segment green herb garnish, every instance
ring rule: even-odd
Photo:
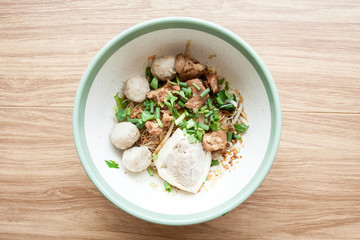
[[[203,129],[207,131],[208,129],[209,131],[209,126],[200,122],[199,124],[198,122],[198,127]]]
[[[220,122],[214,122],[214,123],[210,125],[210,128],[214,131],[218,131],[219,130],[218,127],[220,126]]]
[[[147,66],[149,67],[146,67],[145,74],[148,78],[149,76],[149,80],[151,80],[153,76],[152,75],[151,71],[151,67]]]
[[[184,103],[182,101],[178,101],[178,104],[183,108],[185,108],[186,107]]]
[[[200,95],[201,99],[202,98],[210,92],[210,90],[208,87],[207,89],[203,91]]]
[[[182,87],[187,87],[188,85],[188,84],[183,82],[179,82],[179,85]]]
[[[136,124],[136,126],[138,129],[142,129],[145,125],[145,122],[141,119],[140,118]]]
[[[154,112],[154,103],[152,100],[150,103],[150,113],[153,114]]]
[[[149,167],[148,166],[147,170],[150,176],[153,176],[154,174],[153,170]]]
[[[233,133],[229,131],[227,133],[227,141],[230,142],[231,142]]]
[[[171,187],[169,183],[165,182],[164,181],[164,186],[166,191],[169,192],[171,192]]]
[[[175,124],[178,125],[185,119],[185,113],[183,113],[180,117],[175,120]]]
[[[156,107],[156,111],[155,115],[157,119],[160,119],[160,107]]]
[[[218,160],[212,160],[211,165],[212,166],[216,166],[220,164]]]
[[[141,114],[141,118],[144,122],[155,119],[155,115],[150,113],[149,111],[143,111]]]
[[[111,160],[107,161],[109,160],[105,160],[105,161],[109,168],[115,168],[119,169],[119,167],[117,163],[115,161]]]
[[[241,136],[236,134],[234,135],[233,136],[233,137],[239,140],[241,139]]]
[[[163,128],[163,124],[161,120],[158,118],[156,118],[156,120],[158,124],[161,128]]]
[[[199,92],[200,88],[196,83],[193,83],[193,85]]]
[[[244,124],[235,124],[234,127],[237,133],[241,133],[247,130],[247,128],[249,127]]]
[[[155,160],[159,157],[158,156],[157,154],[153,154],[152,157],[153,160]]]
[[[151,81],[150,85],[151,89],[155,90],[158,89],[158,80],[155,76]]]
[[[225,79],[226,78],[221,78],[223,79],[218,79],[218,84],[221,85],[224,83]]]

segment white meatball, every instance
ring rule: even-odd
[[[120,149],[127,149],[131,147],[139,138],[140,136],[140,132],[138,128],[133,124],[129,122],[121,122],[116,124],[113,128],[110,133],[110,138],[113,145]]]
[[[149,83],[145,77],[137,76],[128,79],[125,83],[124,88],[124,92],[127,98],[135,102],[141,102],[145,100],[146,98],[146,93],[150,91]]]
[[[158,58],[153,61],[151,68],[152,75],[156,77],[160,80],[162,81],[166,81],[167,79],[171,80],[175,77],[176,73],[175,68],[175,57],[173,56],[163,56],[165,57]]]
[[[133,172],[139,172],[147,168],[150,164],[152,159],[151,154],[151,153],[147,147],[142,146],[140,147],[133,147],[123,152],[122,162],[125,168]]]

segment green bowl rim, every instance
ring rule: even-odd
[[[81,162],[88,176],[101,193],[113,203],[126,212],[141,219],[159,224],[172,225],[184,225],[195,224],[211,220],[227,213],[245,201],[259,186],[266,176],[270,169],[275,158],[280,143],[281,127],[281,113],[280,102],[276,87],[272,77],[266,66],[261,59],[256,53],[247,43],[234,33],[216,24],[200,19],[184,17],[168,17],[166,18],[160,18],[144,22],[136,25],[119,34],[106,44],[97,54],[91,62],[84,73],[79,84],[74,102],[73,113],[73,132],[75,144]],[[157,213],[137,206],[125,199],[112,189],[100,174],[91,158],[86,141],[84,125],[84,118],[86,102],[92,83],[102,66],[115,51],[133,39],[150,32],[171,28],[181,28],[197,30],[211,34],[229,43],[243,54],[250,62],[256,70],[260,77],[265,87],[270,105],[271,117],[271,130],[269,143],[263,160],[258,170],[246,186],[239,192],[229,200],[220,205],[208,210],[199,213],[179,215],[163,214]]]

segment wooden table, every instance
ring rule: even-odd
[[[360,239],[360,11],[360,1],[243,1],[206,1],[199,3],[187,0],[171,3],[167,1],[108,1],[104,3],[92,1],[22,1],[0,0],[0,239],[198,239]],[[84,70],[100,48],[113,37],[127,28],[143,21],[159,17],[180,15],[200,18],[212,21],[229,29],[243,38],[260,54],[272,73],[278,88],[283,112],[283,130],[279,151],[271,171],[257,191],[244,203],[225,216],[199,225],[177,227],[157,225],[143,221],[127,214],[112,204],[95,188],[83,169],[76,152],[72,135],[72,105],[78,84]]]

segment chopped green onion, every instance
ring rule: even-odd
[[[173,108],[171,104],[169,102],[165,101],[164,100],[164,104],[171,110]]]
[[[171,115],[175,117],[176,118],[180,117],[180,115],[177,109],[176,108],[172,108],[171,111]]]
[[[209,113],[211,111],[207,109],[205,110],[199,111],[199,113]]]
[[[221,119],[222,118],[218,115],[220,114],[214,113],[214,121],[217,121]]]
[[[200,128],[199,127],[195,133],[195,137],[201,142],[204,134],[204,130],[203,130]]]
[[[233,136],[232,132],[228,131],[227,134],[227,141],[230,142],[231,142],[232,138],[232,134]]]
[[[229,88],[228,81],[226,81],[225,84],[225,89],[228,90]]]
[[[150,85],[151,89],[154,89],[152,90],[158,89],[158,79],[155,77],[154,77],[151,82]]]
[[[153,176],[154,174],[153,170],[149,167],[148,166],[147,170],[150,176]]]
[[[150,113],[153,114],[154,112],[154,103],[155,102],[151,101],[150,106]]]
[[[225,130],[225,128],[221,126],[220,128],[223,130]]]
[[[175,82],[170,81],[171,84],[174,85],[179,85]]]
[[[187,110],[184,110],[185,115],[186,117],[190,115],[189,114]]]
[[[175,124],[178,125],[185,119],[185,113],[183,113],[180,117],[175,120]]]
[[[209,121],[212,122],[214,121],[214,114],[211,114],[210,117]]]
[[[131,114],[131,108],[127,108],[125,112],[126,116],[130,116]]]
[[[245,131],[247,131],[245,130],[249,127],[244,124],[235,124],[234,127],[237,133],[241,133]]]
[[[187,132],[188,133],[195,133],[195,130],[188,129]]]
[[[178,104],[183,108],[185,108],[185,104],[181,101],[178,101]]]
[[[174,96],[171,92],[168,92],[168,94],[165,100],[170,100],[170,102],[173,108],[175,102],[178,98]]]
[[[199,142],[199,141],[194,134],[189,134],[188,137],[188,141],[192,144],[193,143],[195,143]]]
[[[193,119],[191,119],[188,121],[187,122],[186,128],[189,129],[194,127],[196,123],[195,122]]]
[[[180,81],[178,76],[176,74],[176,81],[179,86],[180,82]]]
[[[186,97],[184,92],[182,91],[175,91],[173,92],[178,94],[185,99],[188,100],[188,98]]]
[[[182,128],[184,132],[184,129],[186,132],[186,126],[187,122],[185,121],[183,121],[178,125],[181,130]]]
[[[210,125],[210,128],[214,131],[220,130],[217,128],[220,126],[220,122],[214,122],[214,123]]]
[[[213,109],[212,100],[209,98],[207,98],[207,104],[209,109]]]
[[[155,115],[157,119],[160,119],[160,107],[156,107],[156,111]]]
[[[157,154],[153,154],[152,157],[153,160],[155,160],[159,157],[158,156]]]
[[[199,109],[201,110],[199,111],[202,111],[206,109],[207,109],[207,105],[205,105]]]
[[[211,165],[212,166],[216,166],[220,164],[218,160],[212,160]]]
[[[163,124],[161,120],[158,118],[156,118],[156,120],[158,124],[161,128],[163,128]]]
[[[208,87],[207,89],[203,91],[200,95],[201,99],[202,98],[210,92],[210,90]]]
[[[193,85],[199,92],[200,88],[196,83],[193,83]]]
[[[241,136],[236,134],[233,136],[233,137],[239,140],[241,139]]]
[[[189,98],[192,96],[192,91],[190,87],[188,88],[187,88],[185,92],[185,96]]]
[[[187,83],[183,82],[179,82],[179,85],[182,87],[187,87],[189,85]]]
[[[209,131],[209,126],[200,122],[199,124],[198,122],[198,127],[199,127],[207,131],[208,129]]]
[[[213,111],[211,111],[207,110],[210,111],[203,116],[208,117],[213,114]]]
[[[141,114],[141,119],[145,122],[149,120],[151,120],[155,119],[155,115],[150,113],[149,111],[143,111]]]
[[[164,182],[164,186],[166,191],[169,192],[171,192],[171,186],[168,184],[170,183]]]

